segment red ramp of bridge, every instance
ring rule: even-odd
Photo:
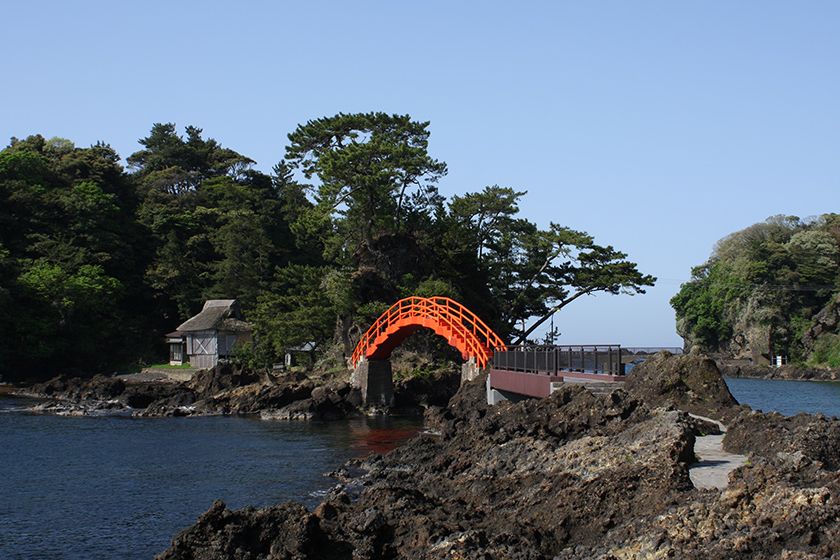
[[[473,313],[458,302],[446,297],[409,297],[396,302],[374,322],[358,343],[352,357],[352,363],[356,366],[363,358],[384,360],[389,358],[393,350],[410,335],[421,328],[428,328],[448,340],[449,344],[460,351],[464,360],[474,358],[479,367],[484,368],[493,354],[493,350],[506,348],[504,341]]]

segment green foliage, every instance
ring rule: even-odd
[[[325,276],[326,268],[302,265],[290,265],[276,271],[271,290],[262,294],[253,315],[256,328],[254,335],[258,342],[254,352],[263,359],[266,365],[274,359],[282,356],[290,349],[303,347],[311,343],[313,351],[320,349],[331,339],[335,331],[335,324],[337,313],[335,304],[331,300],[325,288],[326,281]]]
[[[840,368],[840,334],[825,334],[816,341],[813,351],[808,360],[809,365],[836,368]]]
[[[146,367],[150,369],[176,370],[181,369],[190,369],[193,367],[188,363],[177,365],[173,365],[167,362],[165,363],[152,364]]]
[[[334,215],[343,217],[337,224],[351,251],[360,243],[371,243],[375,234],[383,230],[399,231],[439,207],[441,203],[435,184],[446,172],[446,165],[430,157],[428,153],[429,123],[414,122],[408,115],[390,115],[383,113],[343,114],[307,122],[289,135],[290,144],[286,153],[286,160],[292,169],[300,171],[308,179],[317,178],[319,184],[311,186],[317,197],[320,217]]]
[[[715,347],[727,340],[732,334],[732,328],[727,313],[728,309],[742,298],[746,293],[744,280],[733,271],[716,260],[692,270],[692,280],[684,285],[678,294],[672,298],[671,303],[677,312],[677,316],[691,325],[694,338],[708,347]]]
[[[138,251],[140,232],[134,219],[135,199],[130,181],[119,165],[119,159],[110,147],[101,143],[89,148],[76,148],[70,141],[33,136],[23,140],[13,140],[10,146],[0,152],[0,239],[4,239],[0,254],[0,273],[3,287],[0,291],[5,307],[16,319],[4,325],[3,339],[16,341],[15,347],[4,351],[0,374],[15,376],[49,373],[56,370],[101,371],[113,363],[129,361],[145,351],[145,338],[135,336],[147,329],[147,321],[135,311],[144,307],[141,277],[142,257]]]

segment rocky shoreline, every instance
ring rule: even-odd
[[[717,365],[724,376],[740,378],[809,381],[840,381],[840,369],[815,368],[789,364],[776,367],[767,365],[763,366],[737,361],[719,360]]]
[[[331,474],[340,482],[313,511],[293,502],[267,508],[230,511],[220,501],[177,537],[159,559],[244,559],[508,558],[512,559],[729,558],[840,558],[840,419],[802,414],[791,418],[755,412],[735,403],[713,361],[699,356],[660,356],[635,369],[625,387],[600,396],[570,384],[545,399],[487,406],[481,379],[464,385],[445,408],[428,408],[427,423],[435,435],[420,435],[385,456],[375,455],[353,461]],[[728,426],[723,448],[749,455],[747,463],[731,473],[726,489],[703,490],[694,487],[688,473],[695,461],[694,440],[715,426],[690,416],[686,411],[723,420]]]
[[[363,409],[360,393],[345,380],[331,376],[296,373],[279,376],[252,372],[227,364],[221,364],[214,369],[197,371],[188,382],[174,381],[161,376],[98,376],[88,379],[62,376],[15,391],[11,394],[39,399],[29,410],[38,413],[77,416],[108,415],[128,415],[148,417],[227,415],[252,415],[268,420],[331,420],[384,412],[421,415],[427,406],[443,406],[459,387],[460,371],[444,372],[432,378],[399,380],[395,382],[395,406],[387,411]]]

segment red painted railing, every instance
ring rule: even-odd
[[[504,341],[478,317],[463,305],[447,297],[410,297],[398,301],[380,316],[363,335],[356,347],[351,359],[355,367],[362,358],[377,359],[387,359],[394,347],[410,334],[421,327],[429,328],[448,340],[449,344],[459,350],[465,360],[474,358],[479,367],[484,368],[496,350],[506,349]]]

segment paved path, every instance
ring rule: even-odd
[[[689,468],[689,474],[692,482],[696,488],[703,489],[715,488],[722,489],[728,485],[728,476],[731,471],[743,465],[747,460],[747,456],[725,452],[722,447],[722,443],[726,430],[723,424],[709,418],[691,414],[693,417],[715,423],[719,426],[723,434],[697,437],[694,448],[695,455],[699,458],[699,462],[692,464]]]

